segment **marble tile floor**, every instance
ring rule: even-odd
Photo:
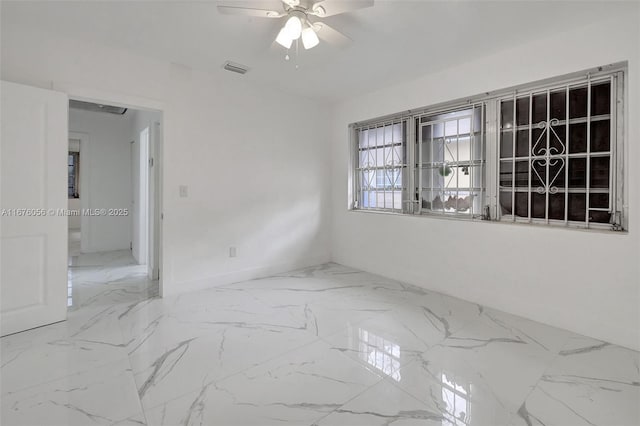
[[[85,283],[67,321],[1,339],[1,425],[324,425],[428,425],[451,426],[478,425],[591,425],[628,426],[640,424],[640,353],[333,263],[270,277],[160,299],[131,277],[123,255],[114,253],[101,261],[124,268],[99,268],[89,272],[96,259],[77,259],[74,277]],[[107,282],[116,283],[116,290],[106,290]]]
[[[73,257],[80,256],[81,252],[81,229],[69,229],[68,236],[68,250],[70,262]]]

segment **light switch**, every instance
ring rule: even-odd
[[[179,194],[181,198],[186,198],[188,195],[188,187],[185,185],[180,185],[179,188]]]
[[[237,256],[237,252],[236,247],[230,247],[229,250],[229,257],[235,257]]]

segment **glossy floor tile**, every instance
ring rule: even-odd
[[[329,264],[162,299],[157,298],[157,283],[146,281],[145,272],[125,251],[72,257],[70,273],[71,287],[69,321],[1,338],[2,425],[319,425],[438,425],[442,426],[499,425],[640,425],[640,353],[437,293],[338,265]]]

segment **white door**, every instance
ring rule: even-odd
[[[68,113],[68,97],[61,93],[2,81],[0,88],[1,128],[0,159],[0,208],[2,212],[0,219],[0,335],[5,335],[56,322],[66,320],[67,280],[67,218],[61,213],[67,209]]]

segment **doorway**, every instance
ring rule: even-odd
[[[159,156],[161,140],[162,116],[161,112],[71,99],[69,103],[68,226],[69,231],[68,282],[68,308],[70,312],[119,303],[129,303],[154,297],[160,295],[160,228],[159,224],[160,188]]]

